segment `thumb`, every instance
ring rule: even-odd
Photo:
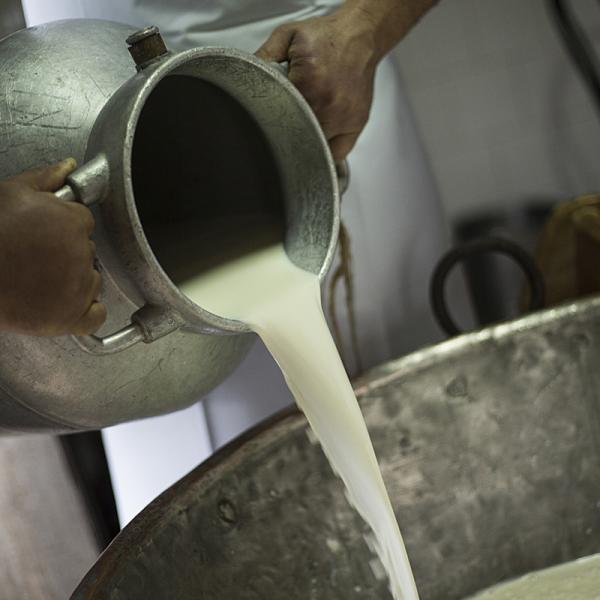
[[[74,171],[77,165],[75,159],[69,158],[56,164],[27,171],[17,176],[16,179],[31,186],[38,191],[49,192],[54,192],[60,188],[64,183],[67,176]]]
[[[268,62],[281,62],[288,59],[288,51],[295,34],[295,27],[288,25],[284,25],[275,29],[261,47],[256,51],[255,55],[260,58]]]
[[[352,134],[341,134],[329,140],[330,149],[335,161],[338,162],[344,160],[353,148],[359,136],[360,135],[354,133]]]

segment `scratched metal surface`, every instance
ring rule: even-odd
[[[0,155],[9,155],[10,161],[0,160],[0,177],[16,174],[22,170],[53,162],[59,157],[73,156],[82,162],[90,131],[101,108],[120,85],[135,73],[123,39],[133,31],[127,26],[106,27],[94,22],[73,21],[68,28],[52,26],[38,26],[19,32],[2,41],[0,56],[0,70],[2,77],[0,100]],[[111,52],[100,52],[104,48],[111,48]]]
[[[356,387],[391,497],[402,528],[423,600],[456,600],[509,577],[600,551],[600,299],[535,314],[525,319],[472,334],[414,354],[375,370]],[[364,541],[365,527],[348,504],[339,481],[332,474],[318,446],[309,440],[303,415],[290,413],[263,425],[220,452],[160,496],[117,537],[72,596],[73,600],[108,599],[287,600],[291,598],[320,600],[377,599],[390,598],[385,582],[376,579],[370,566],[372,555]]]

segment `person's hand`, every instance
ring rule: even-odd
[[[66,177],[77,166],[72,158],[55,165],[30,171],[0,182],[0,330],[40,336],[54,336],[68,334],[84,335],[95,332],[106,319],[106,308],[96,301],[101,290],[101,275],[94,269],[95,245],[90,238],[95,224],[91,212],[84,205],[59,199],[52,193],[63,185]]]
[[[354,146],[359,135],[367,123],[372,102],[375,70],[381,57],[376,42],[374,28],[368,16],[360,10],[342,7],[334,14],[279,26],[255,54],[264,60],[275,62],[289,61],[289,79],[299,90],[310,105],[322,127],[336,161],[343,160]]]
[[[347,156],[367,122],[372,102],[375,70],[378,63],[439,0],[345,0],[344,4],[332,15],[288,24],[278,27],[256,53],[263,60],[277,62],[289,61],[290,66],[289,76],[312,107],[328,139],[334,157],[338,162]]]

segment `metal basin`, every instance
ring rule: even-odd
[[[455,339],[381,367],[357,384],[357,391],[405,538],[422,600],[458,599],[505,579],[600,551],[600,300],[593,300],[539,313],[523,319]],[[364,540],[365,526],[347,503],[340,481],[332,473],[319,448],[308,436],[304,416],[292,411],[256,428],[186,476],[145,509],[113,542],[74,593],[73,599],[109,599],[318,600],[389,599],[386,582],[376,578],[370,564],[373,557]]]

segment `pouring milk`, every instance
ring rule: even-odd
[[[260,336],[281,369],[299,407],[304,413],[333,468],[345,484],[349,499],[374,533],[376,550],[389,578],[391,592],[396,600],[416,600],[418,595],[405,548],[362,415],[323,314],[318,277],[294,265],[287,256],[281,243],[248,254],[178,284],[183,293],[197,304],[219,316],[244,322]]]

